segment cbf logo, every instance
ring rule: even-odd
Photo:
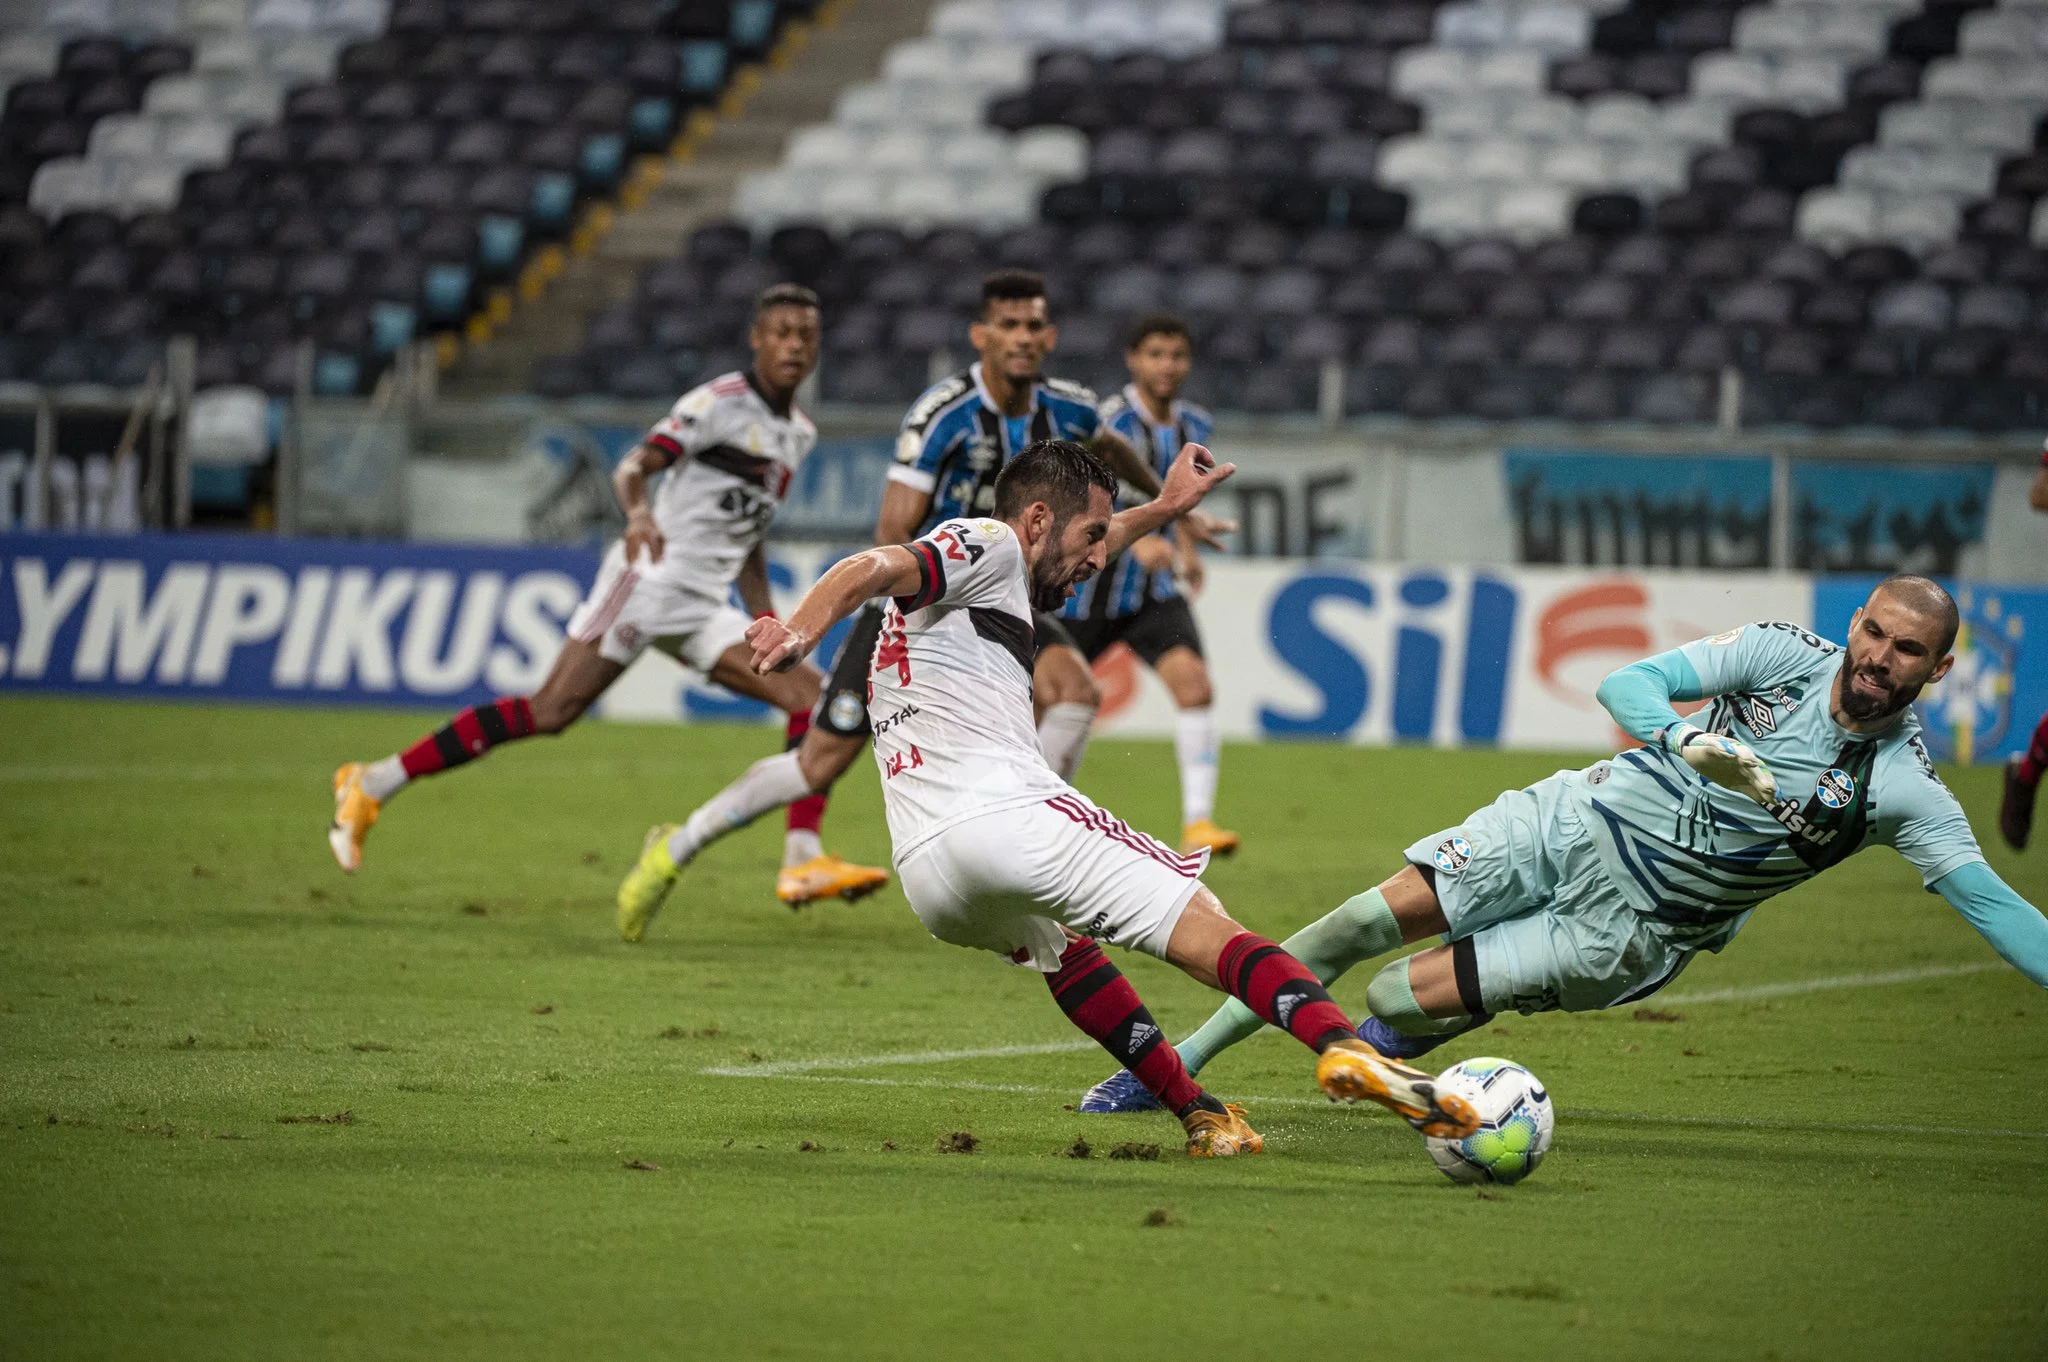
[[[1468,840],[1457,834],[1440,841],[1433,853],[1432,860],[1439,871],[1448,874],[1457,874],[1469,864],[1474,850]]]
[[[2023,632],[2021,616],[2007,613],[1998,597],[1965,590],[1957,595],[1962,620],[1954,646],[1955,664],[1948,676],[1925,692],[1919,702],[1928,747],[1936,759],[1970,763],[1976,751],[1995,752],[2003,745],[2011,723],[2011,706],[2018,647]]]
[[[1855,781],[1848,773],[1838,768],[1832,768],[1823,772],[1817,780],[1816,795],[1823,804],[1832,809],[1840,810],[1848,805],[1855,791]]]

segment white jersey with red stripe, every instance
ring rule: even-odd
[[[1038,746],[1032,703],[1033,627],[1029,567],[1012,527],[993,519],[947,520],[907,546],[917,559],[921,580],[916,593],[889,601],[869,674],[868,708],[894,852],[898,860],[953,823],[998,809],[1045,801],[1070,789],[1048,766]]]
[[[723,602],[743,562],[762,539],[799,465],[816,444],[816,427],[793,403],[785,414],[774,410],[749,373],[734,371],[686,392],[642,442],[675,462],[654,493],[651,512],[666,541],[663,555],[647,574]]]

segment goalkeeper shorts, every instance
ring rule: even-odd
[[[1448,923],[1462,1000],[1469,1012],[1591,1011],[1637,1001],[1669,983],[1695,954],[1633,908],[1608,876],[1576,810],[1568,782],[1576,773],[1562,772],[1523,790],[1510,791],[1455,826],[1413,843],[1404,854],[1410,863],[1433,872],[1437,897]]]

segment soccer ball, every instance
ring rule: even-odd
[[[1446,1069],[1437,1079],[1438,1087],[1468,1098],[1476,1108],[1482,1122],[1477,1132],[1463,1139],[1425,1138],[1425,1145],[1433,1161],[1453,1182],[1515,1184],[1534,1170],[1550,1148],[1554,1129],[1553,1106],[1540,1080],[1520,1065],[1499,1058],[1471,1058]]]

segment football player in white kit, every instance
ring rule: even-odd
[[[1048,766],[1034,729],[1031,687],[1033,610],[1055,610],[1118,551],[1192,509],[1234,466],[1212,466],[1206,449],[1190,443],[1174,461],[1156,500],[1114,514],[1115,477],[1101,459],[1080,444],[1052,438],[1027,446],[998,475],[993,517],[949,520],[909,544],[879,547],[839,562],[814,585],[787,622],[759,619],[747,629],[756,671],[767,677],[800,663],[826,631],[876,597],[889,599],[869,678],[868,707],[897,869],[911,906],[935,938],[987,950],[1044,973],[1057,1002],[1077,1026],[1119,1058],[1183,1123],[1191,1156],[1212,1157],[1259,1152],[1264,1141],[1242,1118],[1193,1082],[1129,983],[1101,951],[1098,941],[1149,953],[1224,991],[1319,1053],[1317,1081],[1333,1099],[1379,1101],[1431,1134],[1464,1135],[1478,1128],[1474,1109],[1454,1094],[1438,1093],[1430,1075],[1386,1058],[1367,1046],[1305,965],[1233,921],[1200,879],[1209,851],[1183,855],[1132,829],[1073,789]]]
[[[610,546],[589,594],[570,619],[564,644],[540,690],[465,709],[413,746],[374,762],[345,764],[334,774],[335,811],[328,842],[344,872],[358,869],[365,839],[386,801],[412,780],[469,762],[500,743],[561,731],[575,721],[650,644],[736,692],[765,701],[790,714],[789,741],[801,739],[823,679],[813,666],[766,678],[753,672],[744,636],[752,618],[771,612],[762,539],[795,471],[816,443],[816,428],[794,402],[795,389],[816,366],[820,334],[820,301],[810,289],[783,283],[758,295],[750,337],[752,368],[720,376],[686,393],[619,464],[613,485],[628,519],[623,539]],[[855,898],[887,883],[887,873],[824,855],[815,830],[823,801],[805,809],[795,805],[777,894],[794,904],[828,891]],[[669,472],[649,501],[648,479],[665,468]],[[751,615],[729,602],[735,584]]]

